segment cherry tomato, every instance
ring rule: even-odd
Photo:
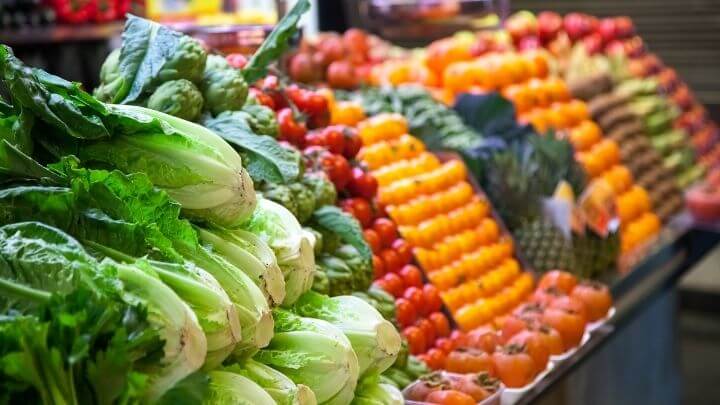
[[[566,294],[570,294],[572,290],[577,284],[577,278],[570,273],[558,270],[554,270],[544,274],[540,280],[538,285],[538,289],[545,289],[550,287],[554,287]]]
[[[304,146],[319,146],[324,147],[326,143],[322,133],[317,131],[310,131],[305,135],[304,142]]]
[[[279,138],[299,147],[303,146],[304,139],[307,129],[304,123],[300,123],[295,120],[292,109],[288,108],[284,108],[279,111],[277,116],[279,127]]]
[[[424,296],[423,291],[419,288],[414,286],[410,286],[405,289],[402,296],[406,299],[411,302],[418,313],[421,314],[424,312],[424,307],[425,305],[424,300]]]
[[[404,328],[414,324],[417,318],[417,312],[414,305],[410,300],[403,298],[398,298],[395,303],[396,309],[396,319],[400,327]]]
[[[445,353],[449,353],[456,348],[452,339],[443,337],[438,339],[435,342],[435,347],[441,350]]]
[[[378,188],[378,183],[374,176],[366,172],[361,167],[354,167],[352,170],[350,182],[348,186],[348,190],[351,195],[371,199],[376,196]]]
[[[420,288],[423,284],[421,271],[417,267],[413,265],[405,265],[400,269],[399,273],[404,281],[406,286],[412,286]]]
[[[427,345],[425,337],[422,331],[419,327],[415,326],[409,326],[403,330],[403,335],[408,342],[410,354],[417,355],[423,353],[425,350]]]
[[[391,249],[385,249],[380,253],[381,259],[382,257],[384,264],[385,262],[385,267],[388,272],[397,273],[402,266],[399,255]]]
[[[482,350],[471,348],[458,348],[448,354],[446,360],[445,369],[448,371],[458,373],[466,373],[487,372],[494,375],[494,365],[491,356],[486,352]]]
[[[381,238],[384,247],[390,247],[393,241],[397,239],[398,237],[397,229],[394,223],[390,219],[386,218],[377,218],[374,222],[372,226],[378,233]]]
[[[459,391],[451,390],[432,391],[425,399],[425,401],[433,404],[446,405],[475,405],[475,400],[469,395]]]
[[[427,318],[433,323],[437,336],[442,337],[447,337],[450,333],[450,326],[449,321],[445,315],[441,312],[432,312]]]
[[[349,159],[354,159],[362,146],[362,141],[356,129],[354,128],[348,128],[348,130],[344,131],[345,139],[343,152],[342,152],[345,157]]]
[[[426,356],[426,362],[429,368],[436,370],[444,368],[445,358],[446,360],[445,353],[441,350],[436,348],[432,348],[427,351]]]
[[[364,229],[363,234],[364,238],[370,247],[373,253],[376,254],[381,251],[381,243],[380,238],[376,231],[372,229]]]
[[[360,222],[361,226],[366,227],[372,222],[372,209],[368,201],[361,198],[352,198],[341,201],[341,208],[346,211],[351,212],[356,219]]]
[[[405,287],[402,280],[400,276],[394,273],[388,273],[383,276],[383,280],[384,280],[387,286],[386,291],[396,297],[400,297],[404,291]]]
[[[412,247],[408,242],[403,239],[399,238],[392,242],[391,247],[394,251],[396,251],[400,257],[402,262],[406,264],[411,262],[413,257],[412,254]]]
[[[253,87],[249,89],[250,93],[260,104],[272,109],[275,110],[276,106],[273,98],[258,88]]]
[[[436,287],[430,284],[423,285],[423,292],[425,296],[425,311],[426,311],[423,315],[433,312],[438,311],[442,308],[442,302],[438,291]]]
[[[435,340],[436,336],[435,325],[427,318],[418,320],[416,325],[423,331],[425,337],[427,342],[431,345]]]
[[[344,147],[344,143],[343,126],[334,125],[324,128],[322,131],[323,140],[327,149],[336,154],[342,154]]]
[[[356,87],[358,82],[357,78],[355,74],[353,65],[348,61],[343,61],[339,60],[333,62],[328,66],[327,73],[327,80],[329,85],[334,88],[345,89],[352,89]]]
[[[338,191],[343,190],[350,180],[351,172],[351,168],[347,160],[343,156],[335,154],[328,158],[328,162],[323,161],[323,165],[325,166],[325,171],[330,179],[333,183]]]
[[[547,366],[550,354],[550,349],[546,339],[540,332],[528,330],[520,332],[512,337],[507,344],[525,346],[529,355],[531,356],[536,367],[535,373],[541,373]]]
[[[378,255],[373,254],[373,274],[375,279],[378,279],[384,276],[386,273],[382,259],[377,256]]]
[[[494,352],[496,348],[500,343],[497,331],[487,326],[482,326],[467,333],[462,341],[463,345],[474,348],[486,351],[486,352],[490,353]]]
[[[527,352],[524,346],[509,345],[492,354],[493,361],[497,374],[500,379],[507,387],[514,388],[522,387],[530,383],[534,379],[536,367],[531,356]]]
[[[588,320],[592,322],[599,320],[606,316],[612,305],[612,298],[608,289],[605,285],[595,282],[581,282],[571,291],[571,297],[584,303],[586,307],[587,311]]]

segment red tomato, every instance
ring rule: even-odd
[[[533,361],[532,357],[529,355],[524,347],[515,345],[504,346],[500,351],[495,352],[492,356],[496,372],[501,381],[509,388],[517,388],[522,387],[532,382],[537,368]]]
[[[368,36],[363,30],[356,28],[349,28],[343,35],[343,42],[346,48],[352,52],[364,55],[368,55],[370,48],[370,44]]]
[[[423,287],[423,292],[425,296],[425,311],[426,311],[423,315],[433,312],[438,311],[442,308],[442,302],[438,291],[436,287],[430,284],[425,284]]]
[[[464,342],[465,337],[465,333],[458,329],[451,331],[450,338],[456,345],[457,346],[462,345],[460,344]]]
[[[369,199],[373,198],[377,195],[378,185],[377,180],[371,174],[366,172],[361,167],[356,167],[352,169],[350,184],[348,186],[348,190],[352,195]]]
[[[394,273],[388,273],[383,276],[383,280],[385,281],[387,287],[386,291],[396,297],[400,297],[405,288],[402,280],[400,276]]]
[[[450,352],[455,349],[455,345],[451,339],[443,337],[438,339],[435,342],[435,347],[441,350],[446,354]]]
[[[382,242],[384,247],[390,247],[393,241],[397,239],[398,235],[396,227],[394,223],[390,219],[386,218],[377,218],[372,225],[373,229],[377,231],[380,236]]]
[[[409,326],[403,330],[403,335],[407,341],[409,346],[409,350],[411,354],[416,355],[424,353],[427,345],[425,337],[422,331],[419,327],[415,326]]]
[[[606,316],[612,305],[612,298],[608,289],[605,285],[595,282],[581,282],[572,290],[571,297],[584,303],[586,307],[587,311],[588,320],[592,322],[602,319]]]
[[[373,255],[373,269],[374,279],[378,279],[382,277],[386,274],[385,268],[381,258],[374,254]]]
[[[483,350],[489,353],[493,353],[500,342],[498,332],[487,326],[482,326],[467,333],[462,341],[463,345],[473,348]]]
[[[412,252],[412,247],[408,242],[403,239],[399,238],[392,242],[391,248],[397,252],[400,257],[402,262],[406,264],[411,262],[413,257]]]
[[[325,143],[326,148],[333,153],[337,154],[341,154],[344,148],[344,143],[343,126],[332,125],[334,126],[325,127],[322,131],[322,136]]]
[[[358,81],[355,74],[353,65],[348,61],[343,61],[339,60],[331,63],[328,67],[327,72],[327,77],[328,83],[332,88],[347,89],[352,89],[356,87]]]
[[[422,287],[423,284],[421,271],[417,267],[413,265],[405,265],[400,269],[399,274],[403,279],[406,286]]]
[[[258,88],[253,87],[249,89],[250,93],[260,104],[272,109],[275,110],[276,106],[273,98],[268,95]]]
[[[445,363],[446,357],[445,353],[441,350],[436,348],[430,348],[425,355],[427,366],[434,370],[442,369]]]
[[[398,273],[402,265],[400,261],[400,258],[396,252],[390,249],[384,249],[380,254],[382,259],[385,264],[386,271],[394,273]]]
[[[341,155],[334,154],[323,161],[324,169],[338,191],[344,190],[344,189],[350,180],[351,172],[351,168],[347,160]],[[369,210],[369,203],[366,202]]]
[[[372,229],[364,229],[363,234],[364,238],[370,247],[373,253],[376,254],[380,252],[382,248],[381,247],[381,243],[380,238],[376,231]]]
[[[417,312],[413,304],[410,300],[403,298],[398,298],[395,303],[396,309],[396,319],[401,328],[407,327],[415,323],[417,316]]]
[[[403,294],[403,297],[412,303],[418,314],[422,314],[424,312],[424,308],[425,304],[423,291],[419,288],[414,286],[410,286],[406,288]]]
[[[430,344],[434,343],[436,337],[436,333],[434,324],[428,319],[420,319],[416,325],[422,330],[427,342]]]
[[[547,366],[549,360],[550,352],[546,338],[539,332],[528,330],[520,332],[511,338],[507,344],[525,346],[529,355],[531,356],[536,367],[536,373],[542,372]]]
[[[345,140],[343,154],[346,158],[350,159],[354,159],[362,146],[362,141],[357,131],[353,128],[349,128],[349,130],[344,132]]]
[[[445,367],[447,371],[458,373],[466,373],[487,372],[491,374],[495,373],[492,357],[486,352],[482,350],[471,348],[458,348],[447,355]]]
[[[306,134],[304,141],[304,146],[320,146],[324,147],[326,142],[325,141],[322,133],[317,131],[311,131]]]
[[[585,330],[585,319],[578,314],[569,312],[566,310],[558,308],[547,308],[543,316],[543,322],[558,331],[562,339],[565,351],[579,345]]]
[[[446,316],[441,312],[433,312],[427,317],[433,324],[435,328],[436,335],[440,337],[447,337],[450,333],[450,325],[448,320]]]
[[[451,390],[443,390],[439,391],[434,391],[429,394],[425,399],[425,401],[433,404],[446,405],[475,405],[475,400],[469,395],[459,391]]]
[[[304,139],[307,129],[304,123],[300,123],[295,120],[292,109],[288,108],[284,108],[279,111],[277,115],[279,127],[279,138],[299,147],[303,146]]]
[[[544,274],[540,280],[538,285],[538,289],[545,289],[550,287],[554,287],[566,294],[570,294],[577,283],[577,278],[570,273],[558,270],[554,270]]]
[[[360,198],[352,198],[341,201],[341,207],[345,210],[351,212],[354,217],[358,220],[363,227],[367,227],[372,221],[372,209],[368,201],[364,199]]]
[[[291,58],[289,64],[289,73],[293,80],[298,82],[309,83],[313,82],[319,79],[319,73],[318,75],[319,68],[309,53],[298,53]]]

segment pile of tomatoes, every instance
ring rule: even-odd
[[[500,379],[506,387],[517,388],[525,386],[534,380],[536,376],[546,369],[552,356],[558,356],[580,345],[588,323],[595,322],[606,317],[612,305],[612,298],[606,286],[591,281],[578,281],[574,275],[560,271],[550,271],[542,277],[536,290],[528,300],[514,309],[510,314],[496,319],[494,323],[477,328],[467,333],[454,330],[449,339],[441,339],[436,342],[436,349],[428,352],[425,359],[430,367],[457,373],[470,373],[485,372]]]

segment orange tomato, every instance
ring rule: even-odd
[[[445,38],[434,42],[429,45],[427,49],[427,56],[426,63],[427,67],[437,75],[441,75],[447,66],[455,62],[471,60],[472,56],[468,45],[453,38]]]
[[[366,118],[363,108],[359,103],[351,101],[340,101],[331,106],[331,124],[341,124],[351,126],[355,126],[360,122]]]
[[[406,120],[402,115],[393,113],[379,114],[361,122],[358,127],[360,136],[365,146],[384,140],[398,137],[408,132],[408,124]]]

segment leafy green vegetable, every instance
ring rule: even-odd
[[[313,405],[318,403],[314,393],[308,387],[301,384],[297,385],[285,375],[274,369],[266,365],[250,359],[242,363],[236,364],[223,368],[223,370],[239,374],[251,380],[260,386],[275,400],[278,405]]]
[[[314,236],[302,228],[296,218],[285,208],[271,201],[260,198],[256,209],[251,218],[243,224],[242,228],[262,238],[274,251],[277,261],[284,275],[286,295],[282,305],[289,305],[295,302],[299,296],[310,289],[312,285],[315,268],[314,252],[313,250]]]
[[[254,359],[279,371],[296,383],[308,386],[315,394],[318,404],[348,404],[351,400],[358,380],[358,360],[347,337],[338,329],[328,322],[317,319],[301,317],[283,309],[276,309],[272,312],[275,319],[275,334],[269,346],[259,351]]]
[[[372,254],[367,242],[363,239],[362,228],[355,218],[344,212],[335,206],[324,206],[313,213],[313,218],[314,228],[320,230],[324,235],[326,232],[339,235],[342,241],[353,246],[360,254],[361,259],[366,262],[368,268],[372,271]]]
[[[272,397],[260,386],[248,378],[236,373],[227,371],[213,371],[209,373],[210,379],[210,391],[208,396],[202,402],[203,405],[224,405],[228,404],[247,405],[272,405],[276,404]]]
[[[390,384],[380,382],[378,377],[373,377],[371,378],[367,378],[360,382],[356,391],[352,404],[357,405],[401,405],[405,403],[403,395],[398,388]]]
[[[202,111],[203,105],[203,100],[202,95],[195,85],[190,81],[183,79],[168,81],[159,86],[150,96],[147,103],[148,108],[172,115],[185,120],[194,121],[198,119]]]
[[[247,120],[247,114],[241,111],[230,111],[219,114],[217,117],[204,120],[203,125],[216,133],[238,150],[243,155],[243,160],[250,175],[255,182],[265,182],[279,184],[291,183],[301,175],[301,155],[295,150],[281,146],[275,139],[269,136],[254,134]]]
[[[382,373],[394,363],[401,346],[401,337],[393,325],[382,317],[377,310],[361,299],[353,296],[344,296],[330,297],[312,292],[306,292],[292,307],[298,315],[325,320],[342,331],[349,340],[358,358],[360,376]]]
[[[290,39],[295,35],[298,23],[302,15],[310,9],[310,4],[309,0],[298,0],[293,7],[278,23],[257,51],[253,55],[244,68],[242,72],[246,82],[251,84],[266,75],[268,66],[282,55],[288,47]]]
[[[154,22],[131,15],[128,15],[122,37],[122,46],[120,51],[111,53],[103,65],[101,72],[101,84],[94,94],[103,101],[124,104],[137,102],[164,82],[172,80],[183,79],[196,83],[201,79],[207,56],[201,44],[194,39]]]

